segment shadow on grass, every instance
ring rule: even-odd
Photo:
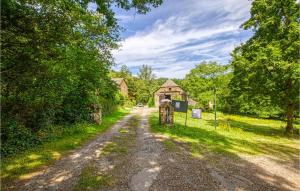
[[[188,142],[197,144],[204,149],[220,152],[218,153],[231,153],[233,152],[249,154],[263,154],[274,155],[286,158],[297,158],[299,153],[299,149],[285,145],[278,144],[275,142],[269,143],[271,141],[265,142],[255,139],[251,141],[242,138],[243,134],[238,138],[230,137],[230,133],[226,136],[222,135],[218,130],[208,130],[204,128],[194,127],[190,126],[186,127],[180,124],[177,124],[173,127],[161,127],[152,121],[152,127],[155,131],[168,134],[179,139],[182,139]],[[240,132],[232,132],[237,134]],[[210,122],[213,123],[213,121]],[[250,128],[256,128],[255,127]]]
[[[299,149],[269,141],[267,143],[256,140],[251,141],[243,139],[243,134],[239,137],[235,136],[231,137],[226,134],[226,136],[217,130],[210,130],[203,128],[187,126],[187,127],[181,124],[177,124],[173,127],[158,126],[158,116],[151,116],[151,126],[154,132],[157,132],[169,135],[171,140],[175,141],[177,146],[180,147],[182,142],[187,144],[190,153],[192,157],[200,166],[204,164],[209,167],[210,175],[216,180],[221,183],[225,190],[235,190],[239,189],[246,190],[294,190],[298,185],[296,184],[297,178],[291,178],[289,174],[273,174],[267,168],[273,168],[273,166],[268,166],[264,169],[256,164],[258,163],[250,162],[237,154],[263,154],[275,156],[279,160],[271,160],[271,164],[275,164],[279,166],[279,169],[284,169],[287,162],[294,163],[292,166],[294,172],[297,172],[299,167],[299,163],[298,159]],[[188,167],[186,176],[201,177],[203,174],[196,175],[197,171],[201,173],[205,172],[205,169],[195,170],[195,166],[193,163],[193,167]],[[198,186],[204,186],[201,190],[210,190],[206,187],[208,182],[203,182]],[[262,135],[268,132],[262,130],[258,135]],[[256,128],[248,125],[248,129]],[[196,158],[195,153],[201,156]],[[190,175],[188,172],[194,172]]]
[[[272,137],[284,138],[295,139],[299,139],[299,136],[297,135],[285,135],[284,133],[284,129],[280,128],[275,128],[271,126],[265,125],[257,125],[239,121],[231,119],[225,120],[221,120],[223,119],[219,120],[218,119],[218,123],[228,124],[233,128],[238,128],[243,130],[244,131],[250,132],[255,134],[260,135]],[[209,125],[213,126],[214,124],[214,120],[206,120]]]

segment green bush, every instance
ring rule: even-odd
[[[116,93],[115,98],[115,102],[118,106],[119,105],[123,106],[125,102],[125,98],[119,91],[118,93]]]
[[[125,97],[125,101],[124,106],[127,107],[134,107],[132,106],[136,105],[136,101],[134,100],[132,100],[127,97]]]
[[[41,140],[36,136],[38,135],[34,133],[29,129],[24,126],[19,124],[15,121],[11,121],[1,125],[1,156],[4,157],[14,154],[18,152],[23,151],[33,146],[41,143]]]
[[[153,97],[150,97],[148,103],[148,107],[154,107],[155,105]]]

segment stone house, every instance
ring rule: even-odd
[[[196,106],[198,102],[192,99],[193,98],[188,98],[188,105],[196,107],[194,106]]]
[[[178,85],[173,81],[169,79],[154,93],[155,106],[159,106],[160,101],[164,99],[168,99],[171,100],[175,99],[180,100],[185,100],[187,99],[187,95],[185,91]]]
[[[128,96],[128,87],[126,81],[125,82],[124,78],[112,78],[112,79],[118,86],[121,94],[126,97]]]

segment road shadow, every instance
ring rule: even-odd
[[[236,128],[241,129],[244,131],[253,133],[259,135],[271,137],[285,138],[290,139],[299,139],[299,135],[293,134],[295,135],[286,135],[284,129],[279,128],[275,128],[271,126],[267,125],[255,125],[250,123],[238,121],[233,119],[218,119],[218,124],[229,124],[231,128]],[[209,125],[214,126],[215,121],[213,120],[205,120]]]
[[[164,167],[162,170],[162,175],[157,178],[165,179],[160,181],[164,182],[171,181],[166,174],[174,173],[180,169],[180,176],[184,176],[186,181],[175,186],[174,188],[184,188],[183,184],[191,190],[215,190],[215,188],[209,186],[206,180],[210,179],[217,182],[219,189],[232,190],[296,190],[300,189],[298,182],[299,178],[299,149],[274,143],[257,143],[246,140],[226,137],[219,132],[214,130],[209,130],[197,127],[185,127],[184,125],[176,124],[175,127],[161,127],[154,125],[152,120],[153,131],[169,135],[171,140],[175,143],[177,155],[184,159],[172,159],[178,163],[168,163],[169,167],[165,168],[168,172],[164,172]],[[276,159],[266,157],[264,154],[274,156]],[[208,172],[208,178],[200,178],[206,175],[202,174]],[[189,159],[184,158],[180,155],[188,155]],[[191,182],[199,187],[190,186]],[[257,152],[263,155],[252,155]],[[161,189],[173,190],[167,187]],[[249,157],[242,157],[241,154],[247,156]],[[188,166],[183,164],[190,164]]]

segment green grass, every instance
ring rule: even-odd
[[[126,147],[122,146],[121,145],[114,142],[112,142],[108,144],[104,147],[103,152],[104,155],[108,155],[113,153],[118,154],[127,154],[128,150]]]
[[[62,156],[74,149],[77,148],[89,140],[93,138],[98,134],[103,132],[128,113],[130,111],[127,109],[120,109],[115,112],[109,115],[103,117],[103,123],[99,125],[87,123],[79,124],[67,127],[55,127],[52,132],[48,132],[47,136],[51,137],[50,141],[48,141],[39,146],[30,149],[24,152],[8,158],[3,158],[1,161],[1,179],[3,184],[9,183],[13,180],[20,180],[30,178],[37,171],[43,167],[43,166],[48,165]]]
[[[289,159],[293,158],[297,159],[299,152],[299,137],[296,135],[285,136],[284,131],[285,121],[261,119],[236,115],[227,115],[219,113],[218,116],[218,122],[216,131],[214,127],[214,117],[212,113],[203,113],[203,119],[192,119],[190,112],[188,114],[187,127],[184,126],[185,117],[185,113],[175,113],[175,127],[158,126],[158,113],[153,113],[151,117],[151,124],[153,132],[161,133],[169,136],[171,141],[186,143],[189,147],[192,154],[199,156],[212,152],[226,154],[243,154],[258,155],[260,154],[277,156],[283,159]],[[300,127],[300,125],[295,124],[296,129]],[[167,147],[172,144],[167,143]]]
[[[119,131],[120,133],[124,134],[129,132],[129,130],[122,128],[120,128]]]
[[[166,148],[167,149],[171,151],[175,151],[176,149],[176,145],[173,141],[166,139],[168,140],[164,140],[163,142]]]
[[[119,129],[120,135],[114,136],[115,137],[111,140],[114,142],[109,142],[103,149],[103,155],[117,154],[118,155],[126,155],[128,152],[128,148],[130,144],[132,144],[133,141],[131,136],[133,136],[132,131],[130,131],[130,129],[132,130],[132,128],[137,126],[138,124],[138,116],[135,116],[129,120],[126,125],[127,126],[130,128],[125,128],[123,127]]]
[[[87,166],[89,167],[84,168],[80,176],[79,180],[76,184],[74,190],[77,191],[87,190],[89,191],[98,190],[104,187],[112,186],[114,183],[114,182],[111,176],[103,174],[100,174],[96,167]]]

